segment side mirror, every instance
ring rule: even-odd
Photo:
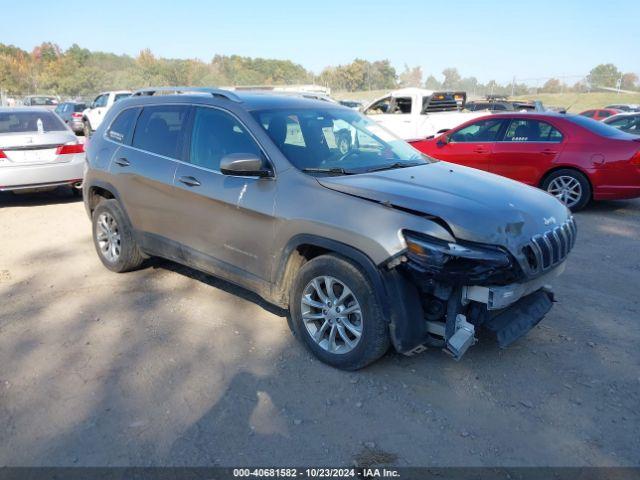
[[[221,160],[220,167],[221,173],[228,175],[244,176],[267,177],[271,176],[272,172],[268,169],[266,169],[262,158],[252,153],[236,153],[224,156]]]
[[[95,107],[95,102],[91,102],[91,104],[89,106],[90,109],[94,109]]]
[[[447,144],[448,144],[450,140],[448,135],[442,135],[438,140],[436,143],[436,144],[438,147],[442,147]]]

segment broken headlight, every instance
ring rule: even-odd
[[[477,245],[468,243],[448,242],[415,232],[405,231],[404,236],[407,246],[406,255],[409,267],[416,272],[427,274],[440,280],[445,280],[449,282],[467,284],[471,283],[480,284],[487,282],[505,280],[512,281],[515,274],[510,255],[501,248],[483,245]]]

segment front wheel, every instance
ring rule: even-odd
[[[574,212],[582,209],[588,204],[591,199],[591,186],[586,176],[577,170],[569,169],[562,169],[554,172],[547,177],[542,184],[542,188],[554,196]]]
[[[388,350],[390,342],[387,322],[385,320],[375,292],[369,279],[356,265],[345,259],[336,255],[329,254],[316,257],[301,267],[290,293],[290,312],[295,333],[310,351],[323,362],[340,369],[349,370],[357,370],[377,360]]]

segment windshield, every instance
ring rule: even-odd
[[[338,108],[323,109],[267,110],[253,112],[254,116],[288,160],[297,168],[308,173],[347,174],[362,173],[371,171],[422,165],[433,161],[379,125],[355,111]]]
[[[584,116],[576,115],[572,116],[567,116],[564,118],[598,135],[605,137],[618,137],[626,135],[619,130],[611,126]]]
[[[26,111],[22,112],[0,112],[0,134],[13,133],[17,133],[36,132],[41,131],[45,132],[56,131],[65,131],[66,127],[55,114],[48,112],[31,112]]]

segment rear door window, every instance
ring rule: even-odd
[[[395,97],[391,103],[391,110],[387,113],[400,114],[410,114],[412,109],[412,101],[411,97]]]
[[[122,111],[112,123],[107,133],[108,138],[119,143],[128,144],[130,143],[134,125],[140,110],[139,108],[129,108]]]
[[[183,105],[164,105],[143,108],[136,124],[132,145],[137,148],[156,154],[175,159],[182,159],[182,148],[189,108]]]
[[[487,119],[476,122],[457,131],[450,135],[450,141],[456,143],[493,142],[498,140],[498,135],[504,122],[504,119]]]
[[[121,94],[116,94],[114,98],[114,103],[122,99],[127,98],[131,96],[131,94],[127,93],[119,93]]]
[[[527,119],[512,119],[504,137],[504,141],[509,142],[561,142],[563,137],[561,133],[554,127],[548,123],[543,121]]]
[[[214,108],[196,107],[194,111],[193,127],[189,159],[191,164],[219,172],[221,159],[228,154],[246,153],[253,154],[259,157],[263,155],[260,148],[242,124],[230,114]]]

